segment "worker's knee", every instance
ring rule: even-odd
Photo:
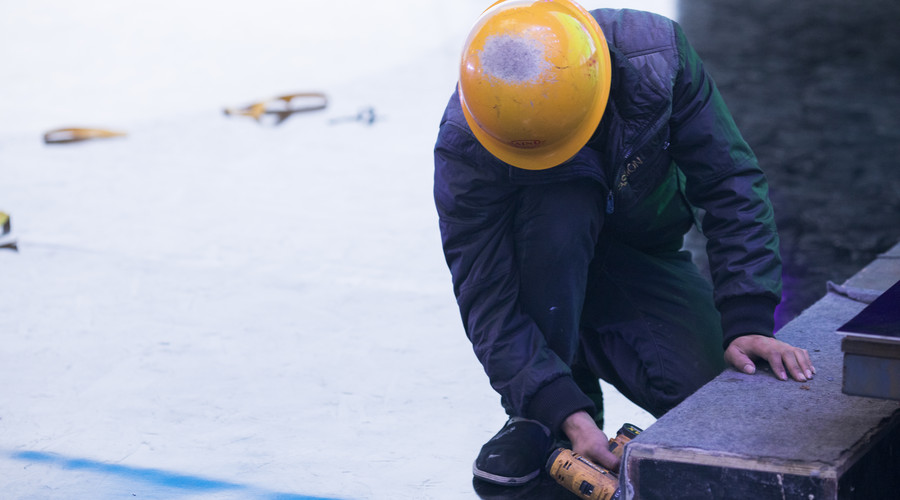
[[[649,380],[643,392],[645,401],[640,405],[651,414],[658,418],[673,408],[714,378],[722,371],[719,365],[680,374],[672,378],[653,380]]]

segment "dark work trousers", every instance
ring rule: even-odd
[[[571,367],[576,381],[586,394],[596,399],[600,394],[598,378],[608,381],[630,400],[658,418],[724,369],[720,316],[714,306],[711,284],[701,275],[688,252],[681,250],[682,236],[673,241],[654,241],[654,235],[629,235],[629,241],[647,241],[639,246],[624,243],[619,235],[604,226],[606,189],[591,181],[574,181],[521,188],[514,225],[522,307],[538,324],[550,347]]]

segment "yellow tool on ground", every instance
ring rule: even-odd
[[[54,144],[69,143],[102,138],[124,137],[128,134],[122,132],[95,128],[91,128],[69,127],[71,128],[62,128],[49,131],[44,134],[44,142],[48,144]]]
[[[241,108],[224,108],[225,115],[248,116],[259,122],[264,115],[276,115],[276,125],[281,123],[295,113],[319,110],[326,108],[328,99],[324,93],[318,92],[306,92],[302,93],[294,93],[276,97],[268,100],[257,102]]]
[[[11,219],[10,215],[4,212],[0,211],[0,248],[5,249],[18,250],[17,243],[15,239],[9,235],[11,231]]]

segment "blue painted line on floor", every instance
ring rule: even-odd
[[[297,494],[269,492],[264,492],[248,486],[230,482],[177,473],[160,469],[132,467],[106,463],[90,459],[66,457],[58,454],[35,451],[20,451],[9,454],[14,459],[34,463],[41,463],[70,470],[82,470],[110,475],[147,483],[162,487],[195,492],[215,492],[233,490],[246,490],[254,496],[271,500],[338,500],[331,498],[306,496]]]

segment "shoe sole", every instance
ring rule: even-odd
[[[480,479],[494,484],[506,486],[515,486],[522,485],[537,477],[540,473],[539,469],[525,476],[519,477],[510,477],[497,475],[486,472],[479,469],[473,464],[472,470],[474,476]]]

